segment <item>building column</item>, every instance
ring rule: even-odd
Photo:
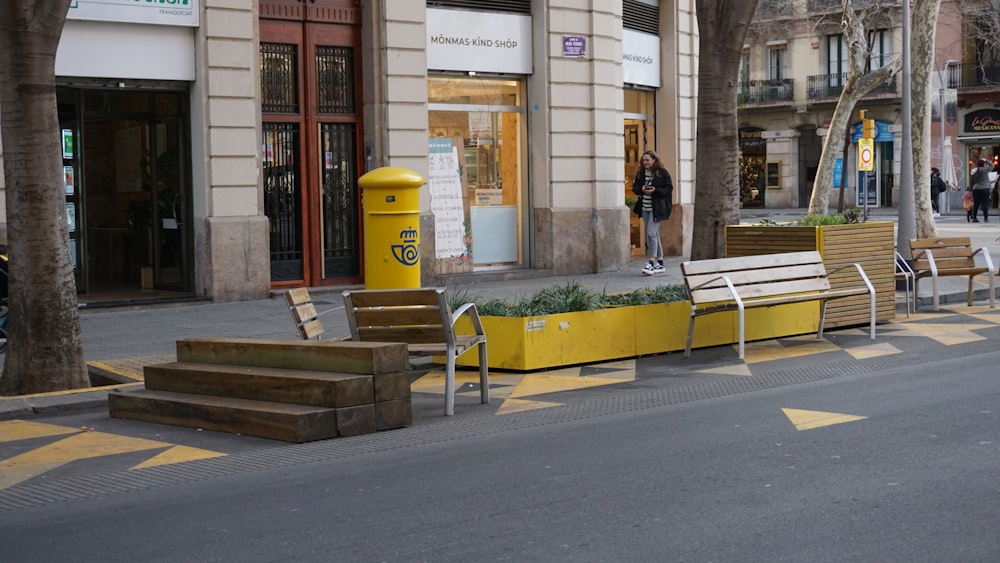
[[[268,223],[263,211],[261,173],[259,165],[259,149],[261,142],[259,92],[259,48],[257,3],[253,0],[204,0],[201,26],[197,28],[196,49],[198,76],[191,93],[192,165],[194,222],[195,288],[197,294],[211,296],[216,302],[263,298],[269,294],[270,283]]]

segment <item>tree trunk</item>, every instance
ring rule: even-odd
[[[691,260],[718,258],[724,255],[725,225],[739,224],[739,159],[737,105],[737,87],[740,61],[745,35],[756,9],[757,1],[717,0],[696,0],[699,32],[698,77],[694,215]]]
[[[6,189],[10,284],[9,289],[8,349],[0,385],[0,395],[23,394],[85,387],[89,386],[83,350],[74,274],[70,256],[55,88],[55,55],[71,0],[4,0],[0,5],[0,113]]]
[[[912,115],[911,128],[914,170],[914,194],[917,238],[932,238],[937,236],[930,196],[930,186],[931,78],[930,74],[934,68],[935,34],[940,6],[940,0],[916,0],[914,4],[910,38],[911,44],[911,99]]]

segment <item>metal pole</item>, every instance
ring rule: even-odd
[[[911,255],[909,241],[915,237],[915,211],[911,115],[912,111],[911,89],[910,42],[910,0],[904,0],[902,6],[902,138],[897,237],[897,251],[906,258]]]
[[[944,130],[945,119],[944,115],[945,107],[943,96],[945,91],[944,86],[944,72],[942,69],[939,73],[940,86],[939,90],[939,148],[940,160],[939,169],[942,173],[945,169],[944,164],[945,157],[944,148],[944,141],[945,137]],[[938,195],[938,200],[939,208],[942,214],[950,212],[950,208],[948,194],[948,190]]]

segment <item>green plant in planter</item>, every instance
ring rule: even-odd
[[[454,309],[469,301],[475,303],[479,314],[483,316],[512,317],[529,317],[563,313],[598,310],[611,307],[632,306],[684,301],[688,299],[686,287],[678,284],[661,286],[636,290],[628,293],[614,294],[593,291],[575,281],[543,289],[531,296],[519,296],[511,303],[498,299],[485,299],[470,295],[467,290],[453,294],[450,298],[450,306]]]

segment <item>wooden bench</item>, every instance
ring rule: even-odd
[[[989,284],[989,301],[991,309],[995,307],[995,285],[994,268],[988,248],[984,247],[973,250],[970,237],[933,238],[910,240],[911,253],[913,261],[912,268],[915,274],[914,281],[914,295],[919,297],[919,279],[930,277],[932,281],[934,311],[939,310],[939,297],[938,278],[944,276],[968,276],[967,305],[973,305],[973,282],[975,277],[981,274],[988,274]],[[985,266],[979,266],[976,262],[976,255],[981,255]]]
[[[474,303],[465,303],[452,313],[444,287],[388,290],[358,290],[342,292],[350,333],[345,339],[366,342],[394,342],[407,344],[410,356],[442,356],[446,357],[445,416],[454,415],[455,374],[457,358],[473,348],[478,348],[481,392],[481,403],[489,403],[488,361],[485,333]],[[300,288],[286,291],[285,296],[300,336],[304,339],[320,338],[324,331],[317,312],[307,289]],[[468,316],[474,331],[473,335],[456,335],[453,324],[463,315]]]
[[[811,301],[820,301],[821,305],[817,338],[822,338],[827,301],[840,298],[868,294],[870,299],[869,327],[871,340],[875,340],[876,304],[876,290],[861,266],[857,263],[828,272],[832,274],[842,269],[854,267],[859,275],[859,286],[832,290],[821,255],[816,251],[806,251],[683,262],[681,268],[691,303],[691,312],[684,356],[690,356],[695,317],[728,310],[738,310],[739,359],[744,359],[745,309]]]

